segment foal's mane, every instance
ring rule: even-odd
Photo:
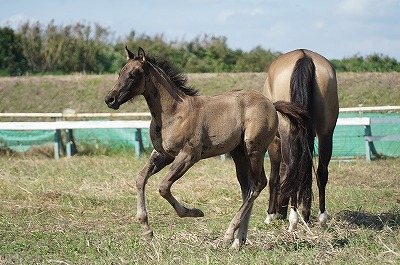
[[[146,60],[157,66],[164,71],[164,72],[170,79],[175,85],[178,88],[185,94],[191,96],[195,96],[199,95],[198,90],[193,88],[192,86],[187,85],[187,79],[186,75],[181,72],[178,68],[166,60],[161,58],[150,55],[146,55]]]

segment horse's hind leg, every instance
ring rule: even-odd
[[[200,159],[200,155],[196,155],[183,149],[180,152],[171,165],[170,169],[167,174],[159,184],[159,191],[160,195],[168,201],[175,210],[179,217],[203,217],[204,213],[200,210],[195,208],[189,209],[182,205],[172,194],[170,189],[174,182],[184,175],[190,167],[196,163]]]
[[[145,186],[150,176],[158,172],[167,165],[173,161],[173,158],[159,153],[156,151],[154,149],[147,163],[139,173],[136,181],[137,193],[137,219],[141,226],[144,231],[143,234],[146,239],[151,239],[153,235],[152,231],[148,223],[148,219],[145,201]]]
[[[291,232],[297,230],[297,226],[299,221],[299,218],[297,208],[297,194],[296,194],[291,197],[291,207],[289,217],[289,226],[288,231]]]
[[[334,133],[330,133],[322,136],[318,136],[319,148],[319,160],[317,172],[317,183],[319,190],[319,202],[320,214],[318,220],[321,226],[326,227],[327,217],[325,201],[325,193],[326,187],[328,180],[328,166],[331,158],[332,152],[332,134]]]

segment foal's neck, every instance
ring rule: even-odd
[[[158,82],[154,78],[150,78],[149,82],[147,82],[146,88],[143,94],[145,98],[153,119],[155,120],[157,124],[161,126],[162,122],[168,118],[174,115],[178,102],[175,98],[171,96],[169,92]]]

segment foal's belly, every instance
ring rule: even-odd
[[[231,131],[227,130],[218,134],[211,134],[204,137],[202,142],[201,149],[201,158],[206,158],[215,156],[227,153],[231,151],[242,142],[242,135],[240,131]]]

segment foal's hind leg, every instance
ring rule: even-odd
[[[141,226],[144,231],[143,234],[146,239],[152,239],[153,233],[148,223],[148,219],[146,207],[145,196],[145,186],[150,176],[158,172],[167,165],[173,161],[173,158],[159,153],[154,149],[147,163],[139,173],[136,181],[137,193],[137,219]]]
[[[288,144],[289,140],[288,134],[281,133],[282,140],[281,144],[282,160],[280,171],[281,177],[281,182],[286,181],[288,177],[288,174],[296,174],[295,169],[292,165],[292,161],[290,161],[289,151],[290,145]],[[297,183],[293,182],[288,184],[292,192],[290,198],[291,205],[289,217],[289,229],[288,227],[289,233],[293,231],[297,228],[299,217],[298,219],[297,204],[297,200],[298,188]],[[289,200],[289,197],[284,196],[281,194],[279,201],[279,210],[282,215],[286,218]]]
[[[323,136],[318,136],[319,148],[319,162],[317,172],[317,183],[319,190],[319,202],[320,214],[318,220],[321,226],[325,228],[327,221],[327,217],[325,201],[325,193],[326,187],[328,180],[328,166],[331,158],[332,152],[332,136],[333,132]]]
[[[237,148],[230,152],[231,156],[235,163],[237,178],[239,182],[241,189],[242,194],[242,198],[243,204],[249,195],[250,189],[249,169],[250,167],[249,162],[247,158],[244,153],[244,149],[243,145],[237,146]],[[243,219],[240,223],[240,226],[236,238],[240,241],[237,243],[244,243],[247,237],[247,233],[251,212],[251,206],[245,215]]]
[[[269,182],[269,190],[270,196],[268,209],[267,214],[265,221],[266,224],[270,224],[274,220],[278,219],[281,216],[278,212],[279,207],[278,203],[280,190],[280,176],[281,154],[281,147],[280,140],[277,136],[268,148],[269,157],[271,166]]]
[[[190,167],[196,163],[200,159],[200,155],[193,154],[184,148],[180,152],[171,165],[170,169],[167,174],[159,184],[159,191],[160,195],[168,201],[175,210],[179,217],[203,217],[204,213],[200,210],[195,208],[189,209],[184,206],[172,195],[170,190],[173,183],[185,174]],[[192,146],[187,149],[192,149]]]
[[[230,241],[234,238],[234,234],[237,229],[241,226],[241,230],[238,234],[233,244],[232,243],[232,248],[238,248],[240,244],[244,243],[246,239],[243,235],[247,235],[247,231],[250,214],[249,212],[253,204],[255,199],[259,196],[260,192],[264,189],[267,184],[267,180],[265,174],[263,165],[264,161],[264,157],[266,150],[259,144],[254,144],[254,142],[249,140],[246,144],[246,157],[248,160],[249,166],[248,170],[249,180],[249,191],[242,205],[237,213],[231,221],[229,226],[225,234],[225,240]]]

